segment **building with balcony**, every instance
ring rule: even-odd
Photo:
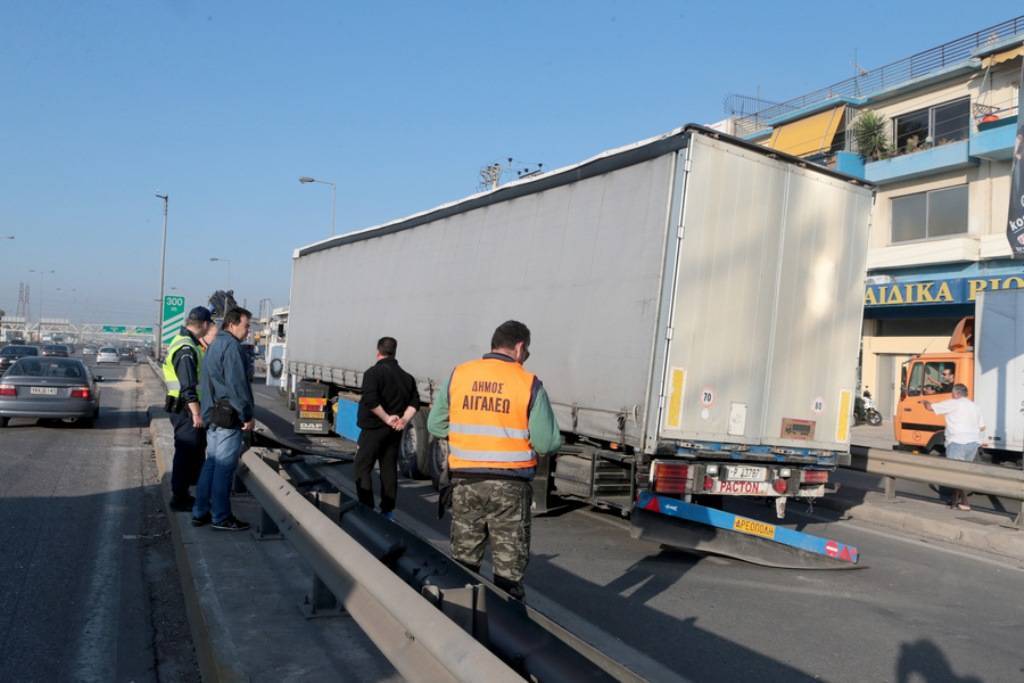
[[[729,132],[868,180],[878,185],[870,235],[862,355],[861,385],[873,392],[884,415],[892,416],[898,398],[901,366],[911,355],[944,349],[958,319],[973,314],[973,303],[978,290],[1024,288],[1024,261],[1012,261],[1005,235],[1024,48],[1024,15],[782,103],[764,105],[727,121]]]

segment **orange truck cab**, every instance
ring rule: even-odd
[[[974,316],[963,319],[958,323],[950,339],[948,353],[932,353],[915,356],[903,365],[900,398],[894,419],[895,439],[900,446],[919,452],[944,452],[944,418],[925,409],[923,402],[928,401],[934,403],[952,398],[952,386],[957,383],[967,385],[969,397],[974,398]]]

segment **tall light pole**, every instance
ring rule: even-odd
[[[162,200],[163,204],[163,230],[161,254],[160,277],[160,281],[158,307],[156,322],[154,329],[155,345],[154,350],[155,357],[159,361],[162,355],[162,326],[163,306],[165,282],[165,263],[168,225],[168,212],[169,194],[154,193],[156,197]]]
[[[303,176],[298,179],[300,183],[304,184],[315,183],[329,185],[331,189],[331,237],[335,235],[336,201],[336,183],[329,181],[320,180],[307,176]]]
[[[227,284],[227,291],[231,291],[231,260],[226,258],[212,257],[209,260],[212,262],[223,262],[227,264],[228,273]]]

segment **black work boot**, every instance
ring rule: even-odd
[[[525,596],[525,589],[521,581],[513,581],[499,575],[494,575],[494,582],[495,586],[504,591],[512,598],[522,601]]]

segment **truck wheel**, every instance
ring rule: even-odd
[[[400,471],[406,476],[413,479],[425,479],[430,477],[430,439],[426,424],[426,416],[423,411],[418,411],[403,432],[400,448]]]
[[[8,425],[10,418],[6,417],[0,417],[0,428],[6,428]]]
[[[590,483],[592,464],[592,459],[573,455],[558,455],[555,461],[554,474],[554,494],[561,496],[569,495],[587,500],[591,498],[591,487]]]

